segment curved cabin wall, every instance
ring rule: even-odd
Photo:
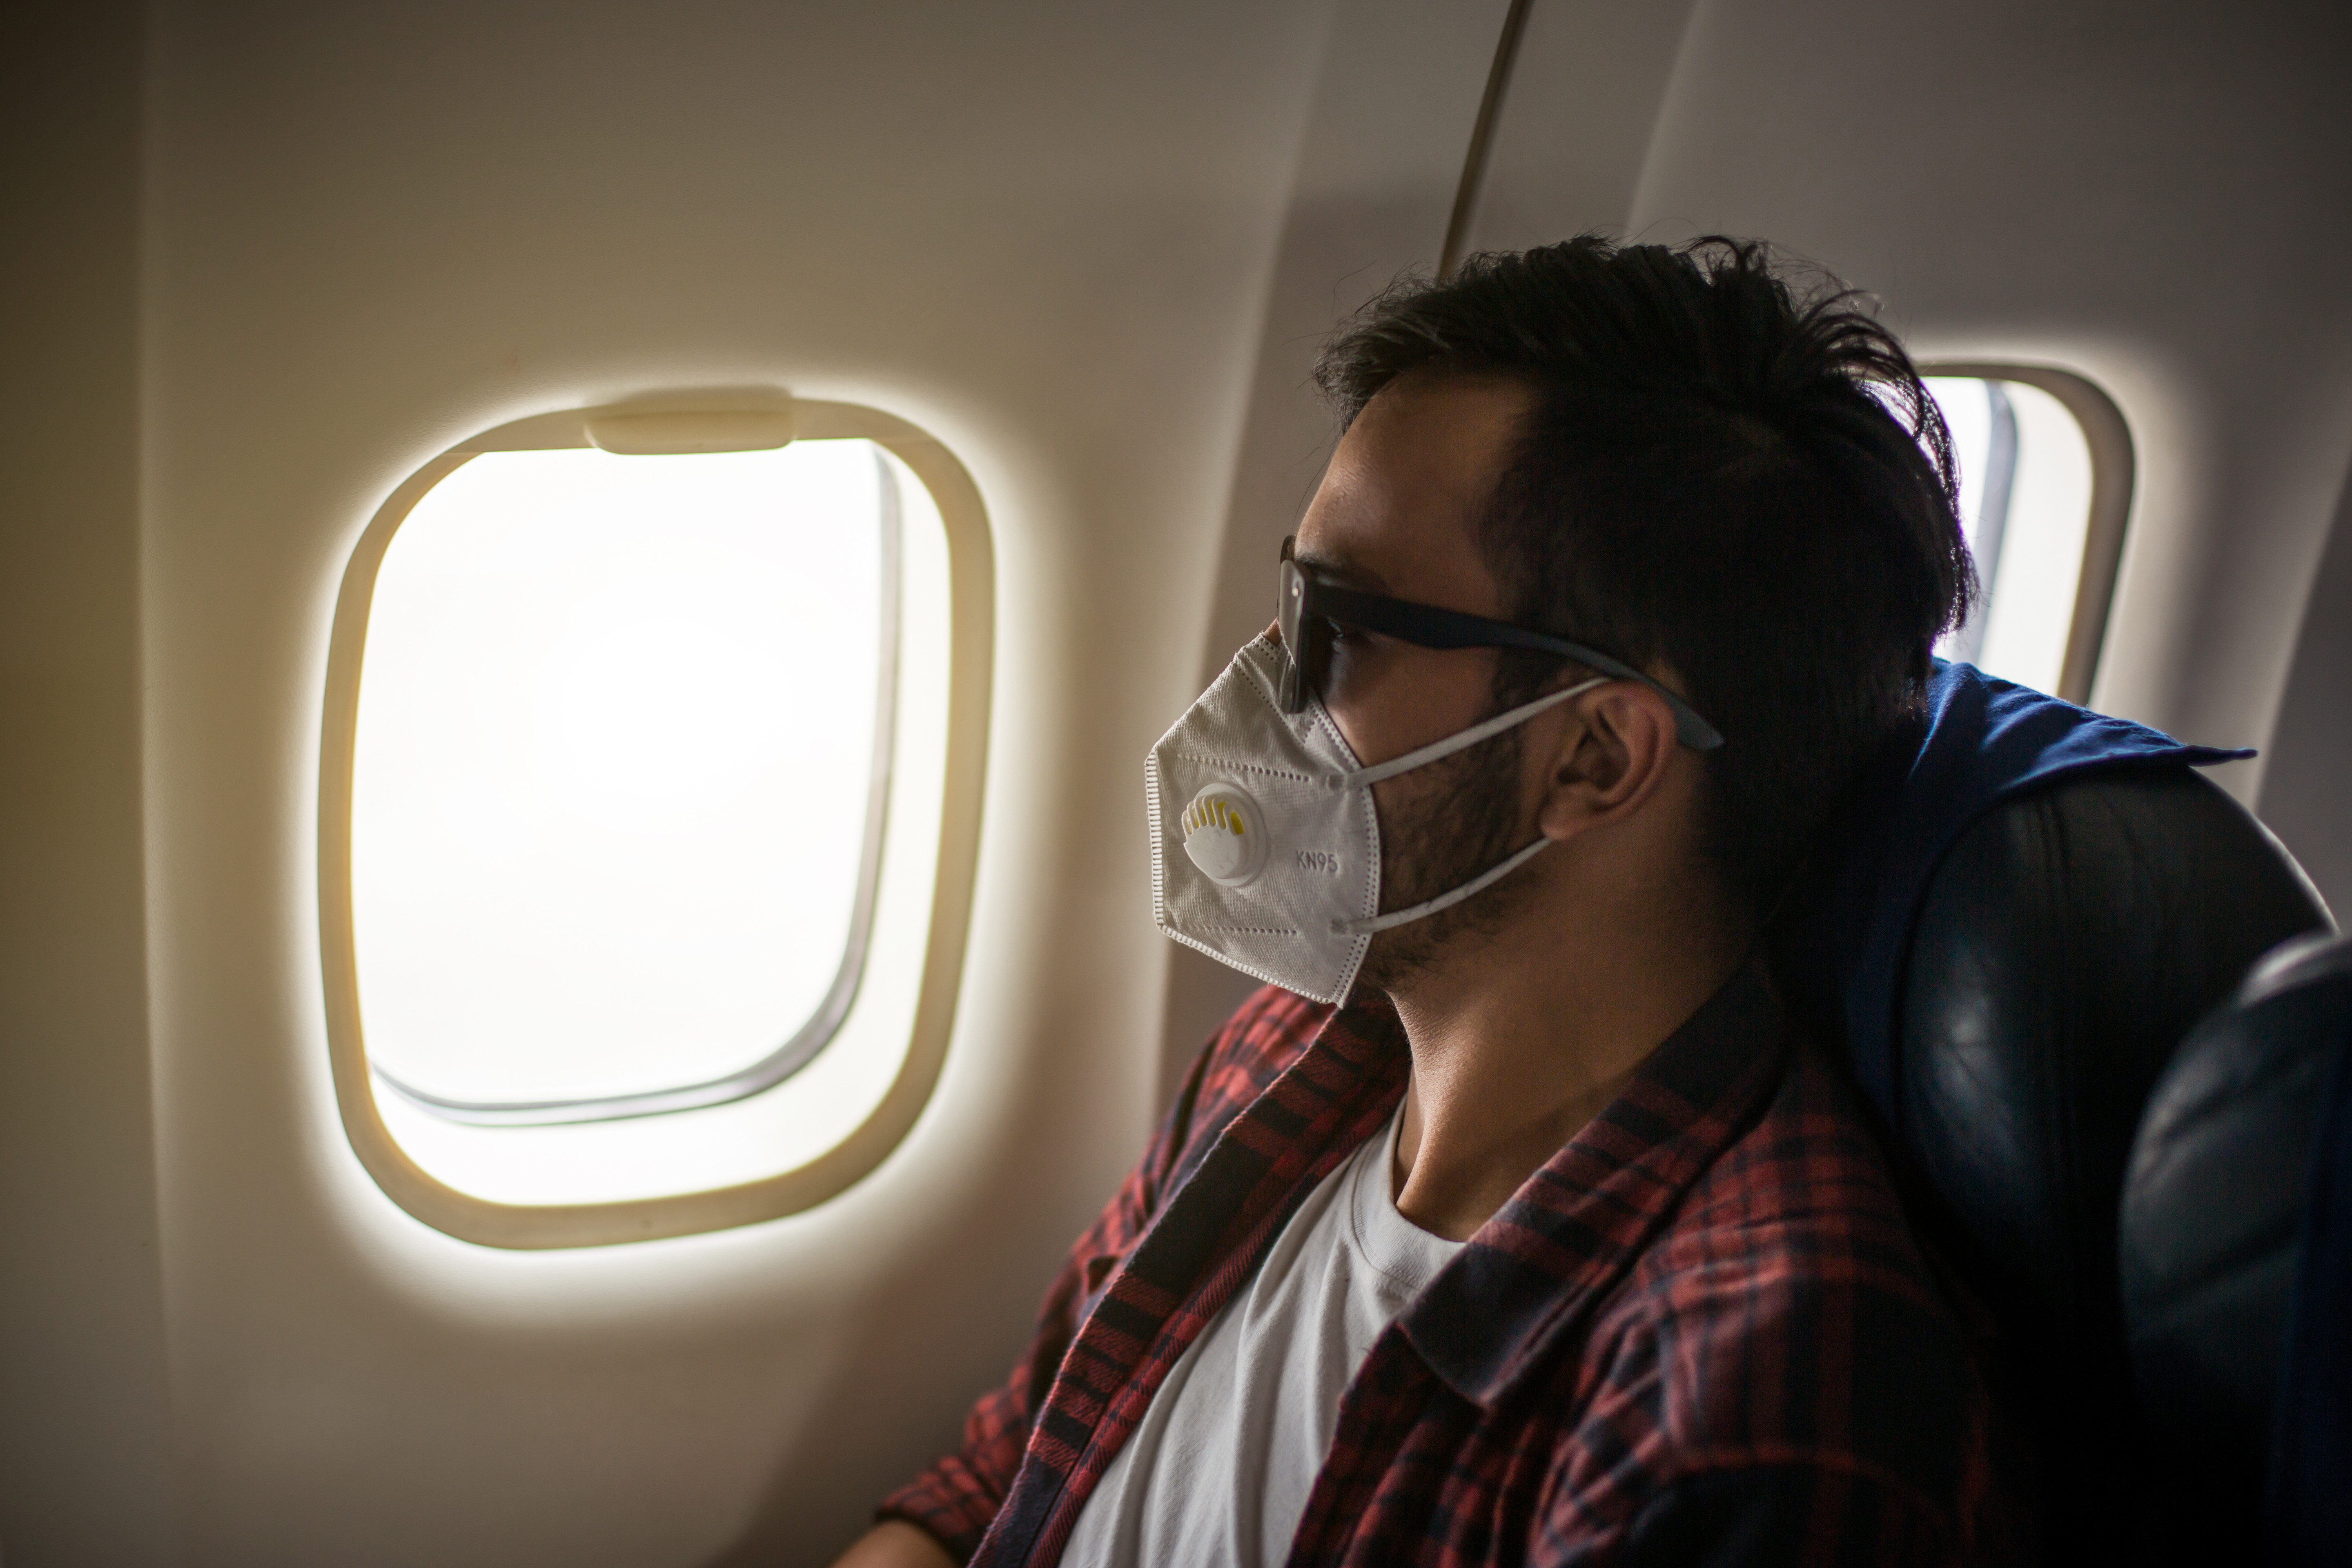
[[[11,45],[0,52],[0,300],[9,348],[0,384],[0,1554],[17,1563],[170,1563],[176,1552],[148,1025],[141,760],[139,230],[142,7],[126,0],[94,0],[11,19]]]
[[[2295,852],[2341,922],[2352,918],[2352,790],[2346,786],[2352,774],[2352,475],[2347,475],[2325,553],[2305,610],[2293,670],[2279,713],[2260,803],[2261,816]]]

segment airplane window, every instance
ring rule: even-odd
[[[853,404],[794,401],[792,412],[639,414],[625,408],[540,415],[481,434],[428,463],[387,499],[346,565],[329,653],[321,763],[320,882],[327,1033],[340,1117],[352,1150],[386,1195],[425,1223],[472,1242],[525,1247],[605,1245],[752,1223],[810,1207],[862,1177],[912,1128],[939,1076],[955,1007],[976,848],[992,639],[992,552],[979,491],[949,449],[899,417]]]
[[[484,453],[441,481],[415,508],[385,550],[368,623],[352,779],[352,896],[358,979],[369,1058],[381,1083],[424,1110],[459,1121],[509,1124],[642,1115],[734,1100],[769,1087],[810,1060],[837,1029],[859,983],[875,894],[889,761],[898,600],[898,482],[869,442],[836,439],[753,452],[628,458],[593,449]]]
[[[1939,642],[1937,653],[2023,685],[2081,700],[2087,693],[2063,688],[2087,682],[2087,675],[2069,682],[2067,659],[2084,586],[2090,532],[2094,474],[2090,449],[2077,418],[2051,393],[2023,382],[1991,378],[1930,375],[1926,381],[1950,429],[1960,471],[1962,519],[1985,595],[1975,614]]]

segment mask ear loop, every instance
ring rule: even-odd
[[[1424,918],[1475,895],[1520,867],[1554,842],[1548,837],[1539,837],[1473,879],[1444,894],[1408,908],[1369,919],[1336,920],[1331,923],[1334,933],[1353,937],[1372,934]]]
[[[1358,770],[1333,783],[1336,787],[1367,786],[1454,753],[1526,721],[1539,712],[1609,682],[1610,677],[1595,677],[1555,693],[1551,693],[1387,763]],[[1353,937],[1372,934],[1416,921],[1467,900],[1513,872],[1553,842],[1541,837],[1463,885],[1418,904],[1373,917],[1332,921],[1333,933]]]
[[[1521,723],[1536,714],[1607,683],[1613,678],[1598,676],[1559,691],[1543,696],[1456,733],[1382,763],[1360,769],[1330,780],[1329,787],[1336,789],[1367,786],[1415,769],[1461,751]]]

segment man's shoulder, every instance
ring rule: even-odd
[[[1943,1512],[1971,1491],[1984,1436],[1985,1393],[1969,1340],[1916,1245],[1871,1126],[1835,1068],[1814,1047],[1799,1044],[1758,1120],[1709,1166],[1599,1315],[1594,1342],[1613,1386],[1642,1389],[1671,1468],[1693,1471],[1794,1460],[1874,1475]]]
[[[1833,1323],[1864,1308],[1914,1313],[1922,1331],[1958,1336],[1958,1322],[1919,1249],[1874,1132],[1839,1072],[1816,1047],[1800,1040],[1789,1053],[1778,1084],[1752,1124],[1716,1157],[1640,1258],[1620,1300],[1636,1311],[1693,1316],[1717,1312],[1745,1324],[1771,1325],[1827,1311]]]
[[[1718,1254],[1729,1241],[1733,1255],[1801,1268],[1806,1258],[1827,1259],[1860,1251],[1880,1255],[1880,1261],[1925,1280],[1926,1275],[1876,1134],[1843,1074],[1816,1045],[1793,1036],[1778,1080],[1752,1124],[1727,1144],[1697,1179],[1652,1256],[1653,1266],[1672,1270],[1685,1263],[1685,1248]]]

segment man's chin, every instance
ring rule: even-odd
[[[1486,944],[1512,919],[1521,900],[1515,879],[1507,878],[1461,903],[1419,921],[1374,934],[1359,972],[1358,984],[1376,989],[1396,1000],[1409,994],[1417,985],[1444,975],[1450,967]]]
[[[1432,973],[1438,956],[1427,942],[1408,939],[1409,927],[1375,934],[1358,973],[1357,984],[1397,999],[1401,992],[1409,991],[1415,980]]]

